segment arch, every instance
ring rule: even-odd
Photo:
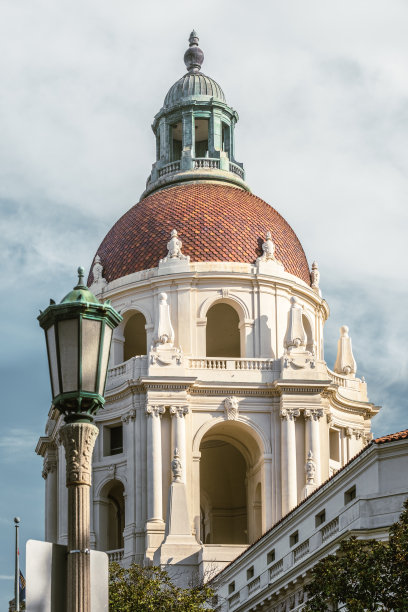
[[[123,484],[120,480],[115,478],[108,481],[100,485],[98,499],[96,500],[98,508],[97,525],[98,523],[98,549],[107,551],[122,549],[124,548],[123,532],[125,527],[125,489]]]
[[[124,337],[124,361],[128,361],[131,357],[143,355],[147,355],[146,319],[142,312],[136,311],[127,320],[125,324],[123,333]]]
[[[206,337],[206,357],[220,357],[241,358],[241,338],[239,314],[233,306],[224,302],[219,302],[212,305],[207,312]]]
[[[255,448],[259,448],[261,454],[271,454],[271,446],[269,441],[265,436],[265,431],[255,423],[246,417],[240,415],[234,423],[242,427],[245,433],[252,438]],[[233,421],[228,421],[224,415],[215,417],[203,423],[194,435],[192,447],[193,453],[198,453],[202,439],[212,428],[222,423]]]
[[[228,297],[224,297],[220,298],[219,295],[210,296],[203,301],[199,307],[198,316],[199,319],[205,319],[208,311],[211,307],[217,303],[225,303],[230,305],[237,311],[239,316],[240,322],[250,319],[250,314],[247,306],[245,302],[240,298],[232,294],[229,294]]]
[[[195,444],[199,444],[200,456],[200,509],[202,540],[205,544],[243,544],[253,542],[262,530],[262,489],[258,485],[263,467],[263,444],[257,434],[247,425],[236,420],[217,419],[216,423],[212,421],[210,426],[201,430],[200,442],[196,434]]]

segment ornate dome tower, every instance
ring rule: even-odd
[[[249,192],[242,165],[234,157],[234,128],[239,116],[226,102],[221,86],[200,72],[204,57],[194,31],[185,58],[188,72],[171,87],[153,124],[158,154],[141,200],[114,225],[98,248],[87,283],[100,300],[108,299],[123,316],[123,323],[115,330],[106,391],[106,406],[97,416],[100,432],[93,462],[93,545],[127,564],[133,561],[176,565],[189,575],[227,564],[358,452],[370,438],[370,419],[377,409],[367,401],[366,384],[356,376],[356,366],[347,327],[342,328],[334,372],[324,362],[323,327],[330,311],[321,294],[317,264],[310,271],[303,248],[291,227],[270,205]],[[66,538],[66,502],[64,456],[58,441],[60,415],[51,409],[46,435],[37,449],[44,456],[47,493],[47,540],[64,543]]]

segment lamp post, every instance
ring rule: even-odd
[[[19,587],[19,528],[20,520],[19,516],[14,518],[15,528],[15,590],[15,608],[16,612],[20,612],[20,607],[19,594],[20,596]]]
[[[84,270],[81,266],[78,270],[78,283],[58,305],[52,299],[46,310],[38,316],[39,323],[45,332],[53,402],[54,406],[63,414],[65,423],[59,431],[66,455],[66,484],[68,488],[68,537],[67,612],[90,612],[90,524],[89,493],[91,482],[91,460],[98,429],[93,423],[94,416],[104,403],[104,394],[108,362],[113,329],[119,324],[122,318],[107,301],[101,304],[85,285],[83,280]]]

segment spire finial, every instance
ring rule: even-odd
[[[189,49],[185,52],[184,59],[185,64],[189,72],[199,72],[202,64],[204,60],[204,54],[198,45],[199,37],[194,29],[189,36]]]
[[[78,282],[76,288],[84,287],[84,267],[80,266],[79,266],[77,270],[78,276]]]

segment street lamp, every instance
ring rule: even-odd
[[[81,266],[78,270],[78,283],[58,305],[52,300],[47,308],[38,318],[40,326],[45,330],[53,403],[64,416],[65,425],[59,431],[66,455],[66,484],[68,488],[68,565],[67,588],[67,612],[90,612],[90,526],[89,491],[91,483],[91,459],[98,429],[93,423],[94,416],[104,403],[104,394],[112,332],[122,319],[108,301],[100,303],[83,282],[84,270]]]

